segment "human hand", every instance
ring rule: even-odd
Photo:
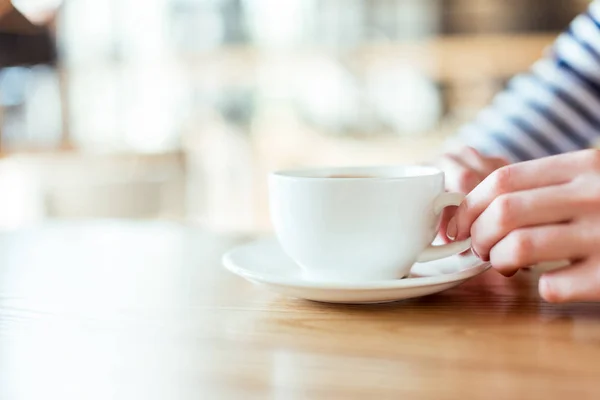
[[[519,269],[543,262],[566,260],[573,261],[570,266],[543,274],[538,285],[541,297],[552,302],[581,301],[600,301],[600,150],[585,150],[506,166],[493,173],[468,194],[447,227],[448,235],[460,240],[471,236],[473,251],[485,260],[490,260],[493,267],[506,276],[514,275]]]
[[[445,183],[447,191],[466,194],[470,192],[489,175],[496,170],[508,164],[506,160],[496,157],[488,157],[481,155],[476,149],[469,147],[464,147],[456,152],[444,154],[435,164],[439,168],[445,173]],[[447,239],[446,230],[448,222],[456,211],[456,207],[445,207],[442,217],[439,234],[442,239],[447,242],[451,240]]]

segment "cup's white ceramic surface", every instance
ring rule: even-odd
[[[465,196],[455,193],[444,193],[444,172],[432,167],[418,166],[394,166],[390,167],[363,167],[311,169],[275,172],[269,176],[269,187],[271,218],[278,238],[285,252],[302,267],[304,279],[323,281],[358,281],[402,278],[408,275],[413,264],[446,257],[470,249],[470,240],[435,246],[431,245],[439,228],[441,212],[447,206],[460,204]]]

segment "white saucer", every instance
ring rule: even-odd
[[[358,304],[363,303],[384,303],[428,295],[440,292],[456,286],[488,269],[490,264],[482,261],[472,254],[451,257],[427,263],[415,264],[409,277],[401,279],[355,283],[337,283],[308,281],[302,278],[300,268],[283,251],[275,238],[268,238],[238,247],[225,254],[223,258],[224,266],[230,271],[254,283],[265,286],[272,290],[288,296],[321,302]]]

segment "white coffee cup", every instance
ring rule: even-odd
[[[276,234],[285,252],[301,266],[304,279],[320,281],[354,282],[358,281],[396,279],[406,277],[415,262],[424,262],[446,257],[462,252],[470,248],[470,239],[437,246],[431,245],[439,228],[441,213],[446,206],[458,206],[465,197],[460,193],[444,193],[444,173],[436,168],[423,166],[391,166],[381,167],[328,168],[282,171],[272,173],[269,177],[270,211]]]

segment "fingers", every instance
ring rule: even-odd
[[[456,153],[445,154],[437,164],[445,172],[446,184],[446,189],[453,192],[468,193],[474,188],[487,176],[496,169],[507,164],[507,161],[501,158],[493,157],[484,157],[476,150],[467,146]],[[449,207],[444,210],[441,218],[440,231],[442,239],[447,242],[451,240],[447,236],[446,231],[448,222],[454,215],[456,211],[456,207]]]
[[[600,301],[600,257],[595,257],[562,269],[557,270],[546,273],[540,278],[539,285],[539,291],[542,298],[549,302],[559,303],[560,302],[585,301]]]
[[[446,178],[446,190],[464,193],[468,193],[472,190],[484,179],[491,173],[498,168],[507,164],[506,160],[496,157],[484,157],[476,150],[470,147],[464,147],[458,152],[445,154],[437,164],[445,172]]]
[[[454,216],[457,207],[448,206],[450,207],[447,207],[443,210],[441,220],[439,232],[441,235],[442,240],[447,243],[448,243],[454,239],[452,238],[448,238],[447,233],[447,227],[448,221]]]
[[[485,177],[475,170],[465,164],[453,155],[445,155],[438,163],[439,167],[445,172],[445,179],[446,189],[453,192],[468,193],[480,183]]]
[[[542,262],[548,261],[580,259],[589,254],[591,248],[598,245],[593,243],[577,223],[546,225],[535,227],[523,228],[512,231],[495,245],[491,250],[489,258],[493,267],[505,276],[511,276],[520,268],[527,267]]]
[[[505,159],[498,157],[486,157],[482,155],[475,149],[471,147],[465,147],[457,153],[456,152],[455,157],[463,161],[463,163],[479,173],[484,178],[497,169],[508,164],[508,163]]]
[[[572,266],[544,274],[539,285],[540,294],[545,299],[552,302],[581,301],[600,301],[600,175],[600,150],[587,150],[503,167],[505,161],[500,159],[482,158],[475,152],[464,152],[449,158],[457,170],[465,169],[470,171],[472,182],[489,170],[500,167],[472,190],[458,209],[449,211],[443,218],[448,218],[454,210],[456,215],[447,223],[446,234],[459,240],[472,236],[473,248],[482,258],[490,260],[493,267],[506,276],[512,275],[519,269],[543,262],[561,260],[577,260]]]
[[[458,241],[469,237],[471,225],[492,202],[496,198],[504,194],[543,187],[564,184],[571,181],[582,173],[600,171],[600,150],[587,150],[574,153],[560,155],[507,166],[495,171],[471,192],[457,211],[455,218],[448,223],[448,234],[454,234]]]
[[[547,224],[559,223],[571,220],[576,214],[578,197],[569,190],[569,185],[560,185],[506,194],[499,196],[484,210],[471,227],[472,246],[476,253],[484,260],[488,260],[491,249],[502,239],[512,231],[521,228]]]
[[[475,171],[480,175],[482,179],[486,177],[489,173],[493,171],[493,167],[487,159],[481,155],[478,151],[473,148],[469,147],[464,147],[458,152],[449,155],[460,161],[469,168]]]
[[[489,163],[492,167],[493,168],[491,172],[495,170],[508,165],[509,161],[504,158],[498,157],[492,157],[488,159]]]

